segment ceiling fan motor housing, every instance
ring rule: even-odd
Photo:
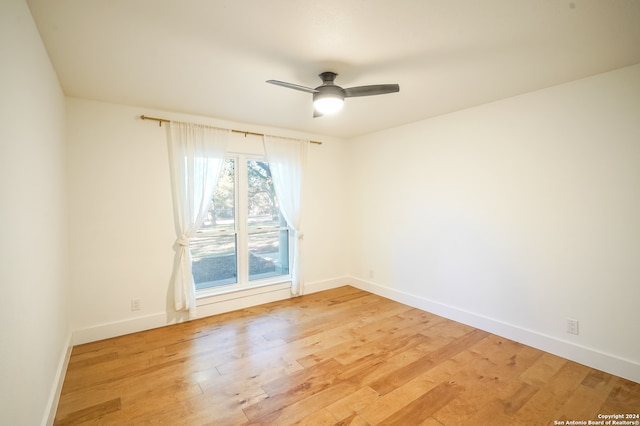
[[[338,74],[333,72],[327,71],[320,73],[319,76],[322,80],[323,81],[323,85],[328,84],[334,84],[334,81]]]

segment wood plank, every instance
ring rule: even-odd
[[[56,421],[56,424],[61,426],[74,425],[100,418],[102,416],[120,410],[121,406],[120,398],[117,398],[98,404],[70,413]]]
[[[441,348],[431,353],[425,354],[425,356],[401,368],[397,369],[385,377],[384,377],[369,385],[375,390],[382,395],[387,393],[409,381],[413,378],[430,369],[434,366],[440,363],[486,338],[490,333],[475,329],[465,335]]]
[[[379,423],[379,425],[407,425],[420,423],[428,419],[434,413],[446,405],[453,400],[464,391],[464,388],[454,382],[443,382],[431,390],[425,393],[421,396]]]
[[[246,416],[252,421],[259,418],[266,418],[270,415],[279,414],[285,408],[297,402],[302,399],[306,399],[330,387],[333,383],[335,379],[335,371],[340,365],[335,361],[332,360],[325,363],[319,364],[312,368],[299,371],[294,373],[289,376],[278,379],[264,385],[263,388],[269,397],[244,409]],[[306,396],[301,399],[301,395]]]
[[[325,410],[331,413],[337,420],[347,422],[347,424],[356,416],[359,411],[368,406],[376,403],[379,397],[379,395],[372,389],[367,386],[360,388],[346,397],[341,399],[326,407]]]
[[[615,385],[607,397],[600,409],[600,413],[605,414],[618,414],[622,413],[639,414],[640,408],[640,384],[632,382],[628,380],[620,378],[615,378]]]
[[[520,409],[523,406],[540,390],[536,387],[526,383],[522,383],[522,385],[518,388],[516,392],[511,395],[503,400],[502,399],[502,404],[504,408],[504,414],[511,415],[517,413]]]

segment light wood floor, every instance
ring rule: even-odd
[[[497,336],[348,286],[289,300],[75,347],[72,353],[57,412],[56,425],[86,424],[235,425],[545,425],[566,420],[598,420],[598,414],[640,413],[640,385]]]

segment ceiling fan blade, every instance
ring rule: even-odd
[[[272,84],[283,87],[301,91],[311,93],[315,93],[318,91],[315,89],[290,83],[280,81],[276,80],[268,80],[265,82]]]
[[[345,97],[356,97],[378,95],[399,92],[399,84],[382,84],[380,85],[373,85],[361,86],[349,88],[344,89],[345,93]]]
[[[313,114],[313,118],[323,117],[322,116],[324,115],[318,111],[314,108]]]

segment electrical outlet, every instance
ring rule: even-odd
[[[141,300],[139,299],[132,299],[131,302],[131,311],[136,311],[141,309]]]
[[[579,321],[575,319],[573,319],[567,318],[567,333],[572,334],[579,335]]]
[[[369,271],[369,278],[372,279],[375,277],[374,271],[375,270],[371,269]]]

